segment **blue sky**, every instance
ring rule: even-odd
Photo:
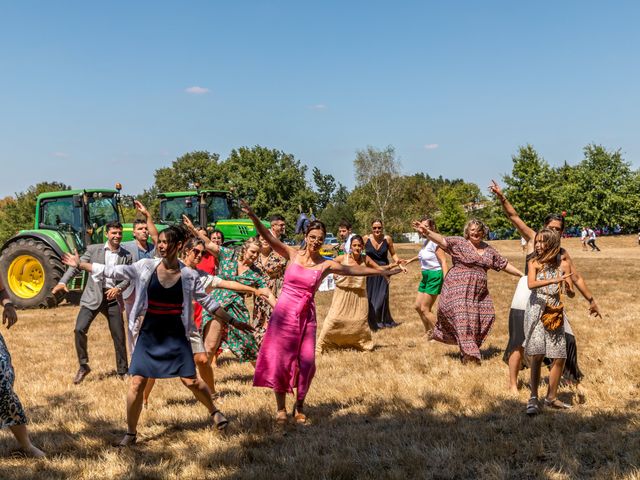
[[[292,153],[303,163],[320,168],[348,186],[354,186],[352,163],[357,148],[395,146],[405,173],[423,172],[476,182],[484,189],[490,179],[511,171],[511,157],[520,145],[531,143],[553,165],[581,160],[583,147],[592,141],[618,150],[637,168],[640,164],[640,95],[639,91],[640,3],[631,1],[452,2],[300,1],[177,2],[173,1],[41,2],[0,1],[0,197],[20,191],[42,180],[58,180],[76,187],[110,186],[120,180],[128,193],[138,193],[153,183],[153,172],[187,151],[202,150],[217,152],[224,159],[232,148],[258,144]]]

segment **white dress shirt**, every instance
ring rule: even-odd
[[[107,241],[104,246],[105,254],[105,265],[113,266],[117,265],[118,256],[117,251],[112,251],[109,246]],[[110,289],[116,287],[116,280],[109,278],[104,277],[103,282],[103,289]]]

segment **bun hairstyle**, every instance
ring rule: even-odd
[[[261,246],[262,246],[258,236],[254,237],[251,237],[246,240],[245,241],[240,247],[238,251],[238,254],[240,259],[244,258],[244,256],[249,247],[253,246],[257,246],[260,250]]]
[[[536,234],[535,241],[540,241],[544,243],[544,249],[542,253],[535,256],[536,260],[541,264],[550,263],[556,266],[559,264],[559,260],[561,248],[560,246],[561,240],[560,234],[557,232],[548,228],[543,228]]]
[[[554,221],[558,221],[560,222],[562,231],[564,231],[565,227],[565,217],[560,214],[554,213],[553,213],[546,216],[543,223],[544,227],[548,226],[550,222]]]
[[[464,238],[468,240],[469,238],[469,233],[472,227],[476,227],[481,229],[483,233],[483,238],[487,237],[489,233],[489,228],[480,220],[474,218],[469,220],[464,227]]]
[[[308,225],[305,232],[305,236],[309,234],[310,231],[318,229],[322,230],[323,234],[323,236],[326,236],[326,227],[324,223],[318,220],[312,220]]]
[[[170,225],[167,229],[163,230],[159,233],[159,236],[164,236],[169,250],[176,248],[179,243],[183,243],[191,236],[185,226],[179,225]]]

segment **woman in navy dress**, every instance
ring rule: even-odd
[[[157,249],[160,258],[142,260],[131,265],[104,266],[100,264],[80,263],[78,256],[65,255],[64,262],[92,273],[96,277],[128,279],[136,283],[136,295],[129,326],[132,332],[139,333],[129,369],[131,381],[127,397],[127,415],[128,431],[119,445],[126,446],[136,443],[137,426],[143,403],[143,392],[149,378],[168,378],[179,377],[182,382],[209,411],[216,429],[224,429],[229,422],[213,404],[210,391],[205,382],[197,377],[189,337],[195,328],[192,312],[192,299],[198,301],[206,311],[237,328],[251,330],[250,325],[237,323],[213,300],[206,293],[198,273],[178,260],[178,255],[186,239],[186,231],[180,227],[172,226],[160,233]]]

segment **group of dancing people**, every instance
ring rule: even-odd
[[[125,447],[136,443],[138,422],[142,409],[147,405],[155,379],[178,377],[208,411],[214,428],[224,429],[229,421],[215,405],[216,393],[212,366],[223,348],[255,366],[253,386],[272,388],[275,396],[275,423],[306,423],[305,402],[316,370],[315,356],[334,348],[374,349],[372,331],[395,326],[389,308],[389,279],[419,260],[422,273],[415,304],[428,339],[458,346],[463,364],[480,364],[481,348],[495,321],[495,311],[488,288],[487,270],[503,271],[520,278],[509,313],[509,341],[504,357],[509,366],[510,389],[517,393],[518,372],[527,364],[531,369],[530,397],[525,410],[530,416],[539,413],[543,405],[552,408],[569,408],[556,395],[562,375],[577,383],[581,380],[575,339],[560,300],[563,293],[573,297],[576,288],[589,303],[589,313],[600,316],[598,306],[567,252],[560,245],[564,216],[550,215],[537,233],[521,220],[495,181],[490,188],[502,204],[506,215],[527,242],[525,274],[485,241],[489,230],[480,220],[469,220],[461,237],[439,235],[434,220],[426,216],[412,223],[425,240],[417,257],[400,259],[380,220],[373,221],[371,235],[355,235],[346,221],[339,226],[341,254],[332,260],[320,254],[326,234],[325,224],[316,220],[307,225],[303,248],[294,248],[280,241],[286,224],[281,216],[270,217],[271,227],[267,229],[245,201],[240,205],[259,233],[236,249],[223,246],[223,232],[208,233],[183,216],[183,224],[158,232],[144,206],[136,202],[136,208],[146,218],[134,224],[134,241],[127,253],[120,253],[122,226],[116,222],[106,226],[107,244],[90,247],[82,256],[67,254],[62,260],[70,268],[54,291],[65,290],[64,282],[82,270],[90,274],[76,325],[76,346],[80,368],[73,382],[79,385],[90,372],[85,333],[99,311],[107,315],[116,353],[117,374],[131,377],[127,397],[127,431],[117,445]],[[0,336],[0,363],[1,371],[0,422],[10,427],[26,453],[40,457],[43,453],[29,441],[24,412],[13,390],[13,369],[5,342]],[[336,290],[317,342],[314,294],[326,276],[334,275]],[[123,355],[124,328],[110,317],[124,303],[126,310],[130,364]],[[549,389],[542,403],[537,399],[542,362],[550,364]],[[3,320],[10,327],[18,317],[4,290],[0,290],[4,307]],[[291,415],[286,408],[286,394],[296,395]],[[255,296],[252,315],[244,301],[247,294]],[[432,311],[439,296],[437,312]]]

